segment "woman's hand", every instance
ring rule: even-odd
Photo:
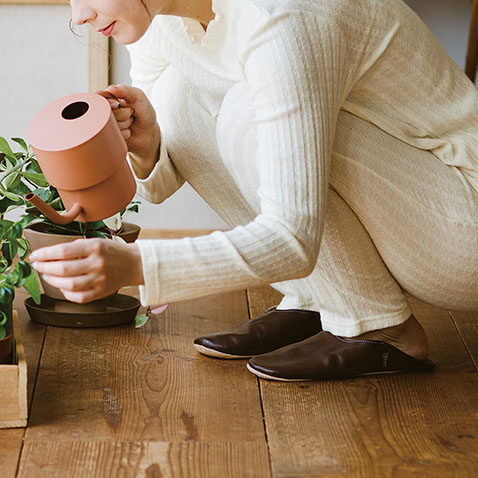
[[[72,302],[83,303],[103,298],[115,293],[123,286],[144,284],[140,250],[136,244],[126,244],[111,240],[91,238],[93,239],[80,239],[67,243],[41,248],[30,254],[30,259],[35,261],[32,265],[35,270],[43,274],[43,279],[53,286],[59,288],[66,298]]]
[[[107,89],[97,91],[96,93],[106,98],[109,102],[122,134],[125,139],[135,167],[135,173],[142,178],[146,177],[152,170],[158,158],[158,154],[160,139],[160,132],[156,117],[156,113],[152,105],[149,100],[141,89],[135,87],[124,85],[110,85]]]

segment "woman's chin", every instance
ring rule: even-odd
[[[124,45],[128,45],[137,42],[146,32],[148,28],[144,29],[136,29],[133,31],[126,29],[122,29],[119,31],[113,33],[112,37],[116,42]]]

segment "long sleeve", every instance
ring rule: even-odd
[[[161,59],[160,50],[160,30],[156,22],[153,22],[149,29],[141,39],[134,43],[126,46],[130,56],[131,63],[130,76],[132,80],[132,85],[143,90],[150,101],[154,104],[151,97],[154,84],[168,66],[168,62]],[[183,185],[185,181],[175,167],[168,155],[167,146],[164,141],[161,141],[159,158],[148,178],[142,179],[136,178],[138,194],[150,202],[159,204],[169,197]],[[131,159],[128,154],[127,158],[131,166]]]
[[[338,112],[350,88],[353,74],[348,50],[338,26],[329,19],[293,11],[289,11],[259,26],[250,38],[242,56],[246,80],[253,94],[259,177],[260,212],[252,222],[228,231],[216,231],[206,236],[168,240],[138,240],[141,251],[145,282],[140,291],[143,305],[178,301],[221,292],[308,276],[314,267],[319,251],[326,207],[329,165]],[[299,30],[307,34],[296,35]]]

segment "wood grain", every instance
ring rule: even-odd
[[[476,395],[478,391],[478,376],[474,374],[453,373],[447,374],[430,373],[387,376],[340,381],[288,384],[263,382],[262,388],[266,426],[274,476],[314,476],[373,477],[420,476],[472,477],[478,466],[478,426],[476,418]]]
[[[69,0],[0,0],[0,4],[24,5],[67,5],[69,4]]]
[[[478,392],[478,374],[474,373],[474,365],[448,312],[410,298],[412,310],[426,330],[432,351],[431,356],[439,365],[433,373],[387,375],[339,381],[284,383],[260,380],[266,429],[274,477],[378,477],[473,477],[478,467],[478,416],[475,398]],[[279,296],[270,287],[247,291],[251,318],[267,307],[275,304]]]
[[[467,49],[465,71],[469,78],[475,83],[476,74],[478,65],[478,1],[474,0],[472,8],[470,25],[468,37],[468,45]]]
[[[58,440],[131,440],[232,442],[237,441],[265,441],[260,402],[255,377],[246,370],[244,362],[215,360],[198,354],[193,347],[193,340],[196,336],[213,331],[228,329],[247,319],[248,315],[244,291],[240,291],[170,305],[162,314],[153,318],[141,330],[129,325],[108,329],[67,329],[50,327],[47,334],[30,421],[26,436],[26,440],[48,440],[54,437]]]
[[[169,230],[145,229],[141,229],[139,239],[168,239],[188,237],[193,237],[197,236],[206,235],[214,231],[214,229],[191,229],[187,230],[185,229],[179,230],[173,229]]]
[[[468,352],[472,359],[476,369],[478,370],[478,312],[466,312],[450,311],[450,314],[454,321],[464,343]]]
[[[2,386],[0,389],[0,428],[8,428],[25,427],[27,423],[27,367],[17,311],[13,310],[12,318],[13,324],[13,332],[15,339],[14,345],[16,353],[16,362],[12,364],[4,364],[0,365],[0,378]]]
[[[172,443],[152,441],[146,442],[99,442],[79,441],[71,442],[47,441],[43,442],[26,442],[24,457],[18,476],[22,478],[63,478],[67,477],[84,478],[169,478],[173,477],[192,478],[264,478],[270,476],[266,444],[245,442],[221,443],[210,443],[192,442]]]
[[[89,92],[93,93],[99,90],[107,88],[109,84],[109,65],[110,59],[109,38],[96,31],[90,27],[88,30],[88,88]]]
[[[22,441],[24,433],[24,428],[16,428],[14,429],[0,429],[0,442],[1,446],[0,461],[1,478],[15,478],[18,463],[22,447]]]
[[[282,299],[283,295],[271,287],[269,286],[261,286],[263,287],[258,287],[247,289],[247,295],[250,315],[251,319],[264,311],[271,306],[279,304]]]
[[[27,365],[28,403],[31,405],[43,340],[46,327],[35,323],[31,322],[26,313],[23,303],[28,294],[22,289],[18,289],[16,293],[14,304],[14,308],[19,311],[19,320],[24,346]],[[25,428],[10,429],[0,430],[0,441],[2,448],[2,452],[0,455],[0,468],[2,478],[12,478],[16,476],[17,467],[23,444],[23,440]]]

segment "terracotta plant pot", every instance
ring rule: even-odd
[[[1,323],[3,318],[6,316],[6,323],[0,327],[0,337],[5,334],[3,338],[0,338],[0,364],[9,364],[13,363],[13,327],[12,316],[13,302],[9,302],[11,303],[5,304],[0,303],[0,323]]]
[[[39,278],[44,290],[46,296],[55,300],[55,310],[64,313],[100,313],[106,310],[110,302],[112,296],[102,299],[84,304],[79,304],[68,301],[59,289],[52,286],[43,280],[42,274],[38,273]],[[30,244],[31,251],[44,247],[74,241],[80,238],[79,236],[51,234],[44,232],[49,226],[44,223],[40,222],[32,224],[24,230],[24,236]],[[140,227],[134,224],[124,222],[123,225],[123,232],[118,235],[127,242],[132,244],[137,238],[140,231]]]

